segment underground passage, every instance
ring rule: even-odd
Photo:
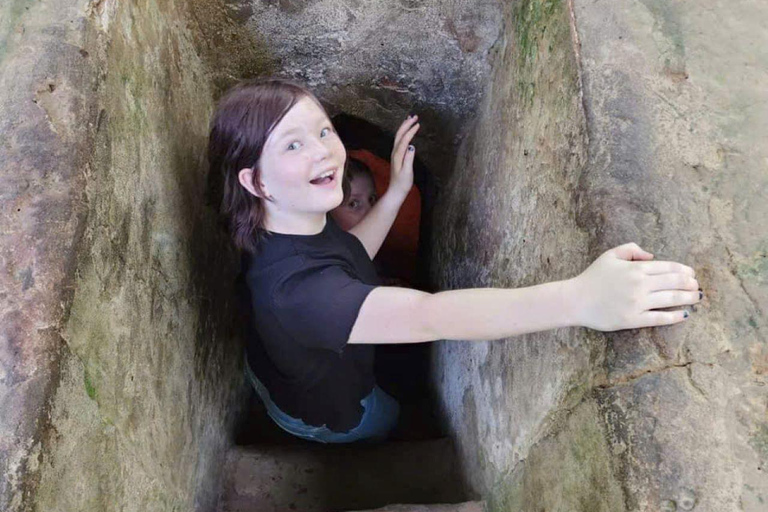
[[[386,0],[19,0],[0,6],[0,135],[0,511],[387,511],[391,512],[762,511],[768,498],[768,333],[767,140],[768,6],[747,0],[684,2],[657,0]],[[252,381],[244,361],[254,325],[243,252],[233,243],[232,226],[223,206],[227,183],[208,158],[212,121],[223,97],[238,84],[272,77],[303,85],[316,97],[344,149],[346,172],[367,184],[372,206],[391,196],[399,128],[418,115],[411,191],[403,191],[383,245],[364,264],[386,282],[371,286],[369,305],[395,288],[414,300],[412,310],[371,337],[364,305],[344,349],[372,349],[374,381],[400,406],[397,424],[383,441],[323,443],[302,439],[278,426]],[[332,211],[326,218],[364,255],[366,228],[340,228]],[[404,325],[423,326],[425,335],[401,342],[381,340]],[[320,202],[342,191],[303,185]],[[325,164],[299,170],[317,182]],[[295,329],[305,321],[298,307],[286,328]],[[390,318],[379,301],[380,323]]]

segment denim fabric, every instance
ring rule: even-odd
[[[400,413],[400,407],[397,401],[376,385],[371,393],[360,401],[365,410],[360,424],[347,433],[343,433],[331,431],[326,425],[320,426],[312,426],[305,423],[300,419],[292,417],[280,410],[271,399],[269,392],[266,388],[253,373],[246,360],[245,365],[246,376],[266,407],[268,414],[277,425],[290,434],[311,441],[327,443],[375,442],[384,441],[396,424]]]

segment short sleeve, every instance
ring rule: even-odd
[[[307,347],[327,349],[340,353],[347,343],[360,309],[366,297],[377,285],[367,284],[352,275],[341,265],[330,265],[322,267],[306,268],[292,274],[280,282],[274,289],[273,304],[276,317],[284,330],[298,343]]]

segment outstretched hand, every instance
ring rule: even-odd
[[[650,261],[654,256],[643,250],[635,243],[628,243],[606,251],[581,274],[573,279],[578,294],[577,319],[579,325],[602,331],[611,331],[678,323],[685,320],[687,311],[681,310],[668,312],[650,311],[654,309],[674,307],[687,304],[695,304],[700,301],[699,284],[691,267],[671,261]]]
[[[413,165],[415,154],[415,147],[410,144],[413,138],[420,127],[417,114],[408,117],[400,126],[396,134],[393,149],[390,160],[391,165],[389,189],[399,194],[404,198],[411,190],[413,183]]]

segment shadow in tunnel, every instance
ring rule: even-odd
[[[419,238],[416,260],[416,272],[413,287],[425,291],[433,291],[429,278],[432,231],[432,217],[433,209],[438,193],[436,182],[432,174],[417,155],[414,161],[414,184],[421,196],[421,210],[420,215]],[[332,121],[348,152],[356,150],[366,150],[382,160],[389,161],[394,143],[394,136],[375,125],[363,119],[345,113],[341,113],[333,117]]]
[[[437,438],[443,435],[438,426],[437,414],[434,410],[429,387],[430,356],[431,344],[427,343],[408,344],[376,345],[375,372],[378,385],[397,399],[401,406],[401,418],[391,438],[399,440],[411,440]],[[429,278],[432,231],[432,213],[438,191],[433,175],[417,155],[414,161],[414,184],[421,196],[421,206],[419,232],[413,287],[424,291],[432,291]],[[394,136],[368,121],[345,113],[335,115],[332,121],[348,152],[366,150],[383,160],[389,161],[394,143]]]

